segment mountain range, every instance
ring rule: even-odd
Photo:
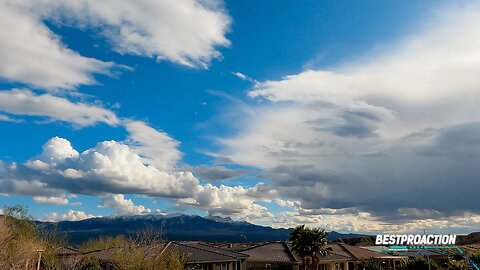
[[[210,242],[247,242],[276,241],[287,240],[292,229],[274,228],[266,226],[255,225],[244,221],[235,221],[230,218],[216,217],[218,216],[203,217],[195,215],[187,215],[179,214],[166,216],[156,215],[124,216],[92,218],[79,221],[41,222],[36,222],[37,226],[49,229],[53,228],[66,236],[71,244],[79,244],[89,239],[93,239],[106,236],[125,235],[134,235],[146,230],[150,230],[160,234],[165,240],[186,241],[191,241],[196,240]],[[340,238],[362,237],[364,235],[352,234],[342,234],[334,231],[329,233],[328,240],[334,240]]]

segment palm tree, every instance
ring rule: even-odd
[[[290,234],[290,239],[292,246],[292,250],[301,257],[302,261],[302,266],[303,270],[306,270],[306,264],[305,257],[312,257],[312,263],[315,264],[314,258],[318,255],[326,255],[326,250],[323,248],[326,244],[326,238],[328,234],[323,229],[313,228],[308,228],[304,225],[296,227]]]

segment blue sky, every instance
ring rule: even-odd
[[[465,2],[453,4],[442,1],[182,1],[122,1],[114,6],[111,0],[98,5],[88,0],[69,2],[45,0],[37,7],[29,0],[19,2],[2,0],[0,4],[0,58],[0,107],[0,205],[25,204],[36,218],[47,220],[76,220],[95,216],[176,213],[223,215],[256,223],[287,227],[304,223],[341,231],[433,230],[467,232],[479,225],[478,197],[452,184],[461,177],[463,186],[478,187],[477,148],[476,86],[480,84],[473,75],[480,65],[475,45],[480,42],[480,32],[476,30],[478,6]],[[441,197],[459,202],[452,205],[437,202]]]

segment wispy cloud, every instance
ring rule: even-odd
[[[243,80],[248,81],[254,83],[258,83],[258,81],[240,72],[232,72],[233,75]]]
[[[120,122],[115,113],[107,109],[101,107],[97,104],[91,104],[79,101],[73,102],[64,97],[59,97],[49,94],[37,94],[33,91],[22,89],[11,89],[13,90],[0,91],[0,112],[4,112],[21,116],[31,116],[42,117],[54,120],[67,122],[79,127],[87,126],[102,122],[112,126],[116,125]]]

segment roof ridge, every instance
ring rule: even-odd
[[[336,243],[339,245],[350,254],[351,254],[352,257],[356,259],[359,259],[347,246],[345,243]]]
[[[288,241],[284,241],[282,242],[284,246],[285,246],[288,251],[290,256],[297,262],[299,262],[299,261],[290,247],[287,242]]]
[[[349,251],[348,252],[353,254],[353,251],[351,250],[358,250],[358,252],[366,252],[371,254],[365,256],[368,256],[375,257],[379,255],[384,255],[380,252],[379,252],[365,248],[360,246],[356,246],[344,244],[345,245],[344,248]],[[362,259],[358,257],[354,255],[357,259]]]
[[[218,254],[224,256],[231,257],[229,258],[238,259],[234,256],[233,256],[222,253],[212,250],[207,250],[207,249],[192,245],[190,245],[178,242],[173,242],[176,244],[180,244],[180,245],[192,248],[198,249],[204,251],[213,253]]]
[[[245,251],[250,250],[254,248],[256,248],[267,245],[267,244],[276,243],[284,243],[281,241],[271,241],[269,242],[268,242],[260,244],[244,249],[240,250],[243,251]]]
[[[328,251],[327,254],[332,254],[343,257],[347,258],[351,258],[351,256],[347,256],[339,253],[337,252],[332,251]]]
[[[249,255],[247,255],[237,251],[227,249],[219,247],[212,246],[202,243],[196,243],[199,245],[206,246],[211,248],[218,249],[224,251],[229,252],[240,255],[247,256]]]

